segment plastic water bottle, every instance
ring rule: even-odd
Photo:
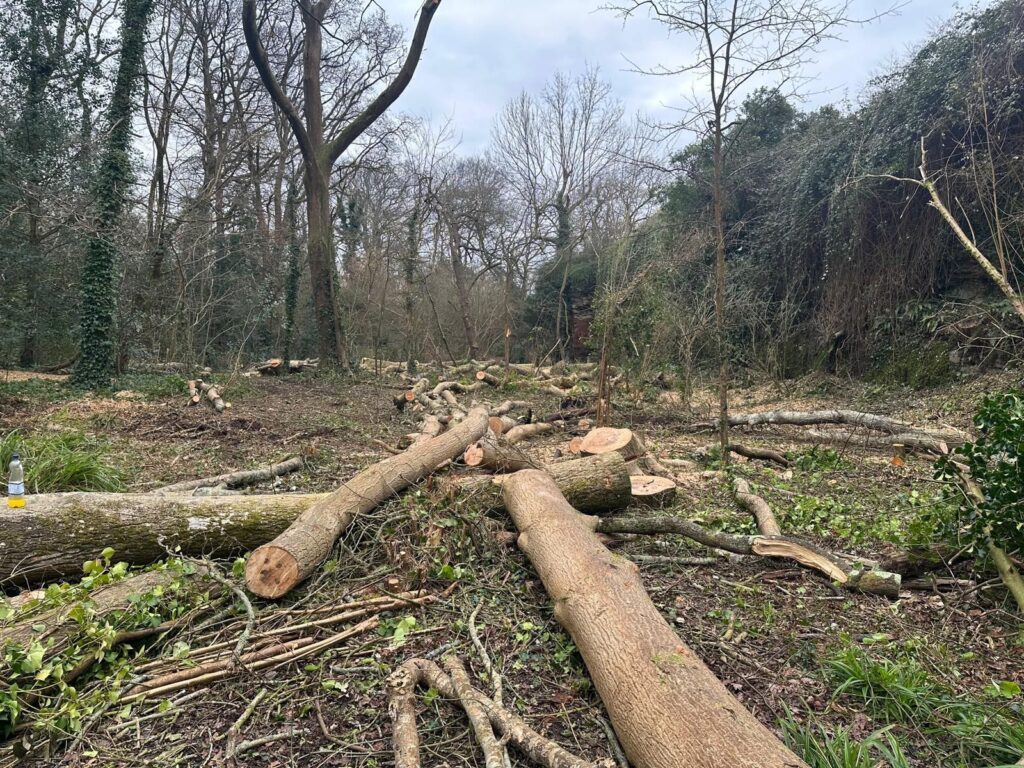
[[[20,508],[25,506],[24,470],[18,454],[14,454],[9,466],[8,493],[7,503],[9,508]]]

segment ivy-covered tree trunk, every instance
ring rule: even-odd
[[[285,311],[283,356],[286,371],[288,368],[287,362],[291,359],[301,271],[300,250],[296,194],[293,184],[289,184],[286,200],[286,217],[288,232],[288,269],[285,286]]]
[[[120,59],[109,111],[109,127],[102,159],[98,166],[95,187],[93,230],[89,237],[82,277],[82,295],[80,355],[71,378],[76,385],[95,389],[109,386],[112,369],[118,291],[117,270],[117,249],[114,241],[117,224],[123,212],[132,178],[130,155],[132,136],[133,94],[142,72],[146,28],[153,5],[152,0],[125,0]]]

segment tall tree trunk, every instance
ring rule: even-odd
[[[719,432],[721,459],[722,465],[729,465],[729,435],[728,402],[729,378],[728,339],[725,314],[726,296],[726,241],[723,198],[724,168],[723,139],[721,123],[722,117],[722,109],[717,109],[714,129],[713,172],[713,186],[712,190],[715,239],[715,314],[719,363]]]
[[[571,292],[569,288],[569,277],[572,264],[571,235],[571,224],[568,207],[563,194],[559,193],[555,206],[557,218],[556,243],[556,258],[562,262],[563,273],[557,300],[555,331],[560,360],[564,361],[571,357],[571,345],[566,345],[566,336],[572,337],[573,314]],[[563,321],[565,326],[563,331]]]
[[[288,266],[285,287],[285,309],[283,351],[283,360],[287,362],[292,358],[293,342],[301,269],[296,193],[293,184],[288,185],[286,204],[287,250]]]
[[[94,230],[89,237],[82,277],[82,302],[80,355],[71,378],[75,384],[91,388],[109,387],[112,368],[118,291],[117,270],[116,227],[126,203],[132,176],[129,152],[132,138],[133,93],[142,70],[147,23],[153,6],[152,0],[125,0],[121,54],[109,112],[109,128],[104,156],[99,166],[95,189],[95,213]]]

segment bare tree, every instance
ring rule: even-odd
[[[408,86],[418,65],[430,25],[441,0],[425,0],[404,62],[385,87],[362,108],[350,109],[352,105],[362,105],[365,97],[390,75],[388,45],[378,38],[361,63],[350,49],[354,43],[338,38],[342,56],[353,63],[344,92],[336,99],[334,115],[339,126],[333,136],[326,135],[331,111],[325,111],[323,90],[325,22],[334,0],[297,0],[304,26],[303,49],[302,114],[278,81],[260,37],[255,0],[243,0],[243,29],[249,50],[264,86],[286,118],[299,145],[303,161],[307,220],[307,247],[321,359],[345,365],[346,355],[337,291],[337,280],[334,259],[330,181],[333,168],[343,154],[382,116]]]
[[[566,293],[575,249],[585,235],[589,219],[593,216],[594,190],[603,174],[618,162],[623,138],[621,104],[612,97],[610,87],[594,69],[574,79],[558,73],[536,98],[524,93],[506,105],[495,126],[493,136],[496,157],[503,168],[508,182],[531,212],[535,239],[554,250],[553,267],[563,269],[555,314],[555,345],[563,359],[567,356],[566,336],[571,334],[571,308],[566,305]]]
[[[719,366],[719,428],[723,462],[728,462],[728,396],[730,377],[726,317],[726,257],[729,235],[725,218],[724,183],[730,115],[743,96],[755,86],[781,87],[795,82],[801,67],[825,40],[834,36],[841,26],[848,23],[849,0],[621,0],[606,7],[627,18],[644,13],[665,26],[672,33],[691,38],[695,49],[693,62],[676,66],[662,64],[642,72],[662,76],[685,75],[698,78],[684,121],[666,127],[670,133],[689,131],[711,144],[713,167],[711,186],[716,273],[715,300]]]

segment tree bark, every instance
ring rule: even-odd
[[[477,407],[460,423],[441,435],[413,446],[404,453],[384,460],[359,473],[339,489],[307,510],[284,532],[252,553],[246,567],[246,583],[249,590],[262,597],[271,598],[281,597],[310,575],[320,563],[328,557],[337,539],[356,515],[368,512],[386,499],[429,475],[441,464],[462,454],[469,444],[479,439],[487,429],[487,410]]]
[[[302,457],[292,457],[283,461],[267,467],[253,470],[245,470],[192,480],[185,481],[157,488],[149,493],[156,494],[175,494],[186,493],[201,488],[223,485],[228,488],[237,488],[246,487],[300,470],[303,465]]]
[[[604,513],[625,509],[632,501],[630,476],[620,455],[614,453],[601,456],[588,457],[547,465],[543,468],[553,477],[559,489],[575,508],[590,513]],[[482,511],[494,511],[503,509],[502,483],[510,476],[473,476],[446,477],[441,485],[446,495],[464,495],[472,499]]]
[[[33,495],[26,506],[20,509],[0,508],[0,530],[4,531],[0,545],[0,585],[28,585],[81,575],[83,562],[97,558],[101,550],[109,546],[115,550],[115,559],[134,565],[147,565],[168,556],[168,552],[180,548],[181,555],[227,557],[249,551],[281,533],[323,495],[249,495],[225,497],[162,496],[147,494],[70,493]]]
[[[581,654],[628,759],[637,768],[807,768],[805,764],[735,699],[692,650],[685,646],[658,611],[644,589],[636,565],[608,551],[595,536],[596,519],[579,515],[566,501],[551,478],[543,472],[528,470],[517,473],[504,483],[505,503],[520,533],[519,545],[533,564],[555,605],[555,618],[569,632]]]
[[[873,569],[873,564],[865,561],[858,566],[811,543],[785,536],[747,536],[708,530],[696,522],[676,517],[661,517],[605,518],[598,522],[596,530],[602,533],[619,533],[653,535],[658,534],[678,534],[711,548],[743,555],[756,555],[790,560],[823,574],[847,589],[897,598],[901,584],[900,574]]]

